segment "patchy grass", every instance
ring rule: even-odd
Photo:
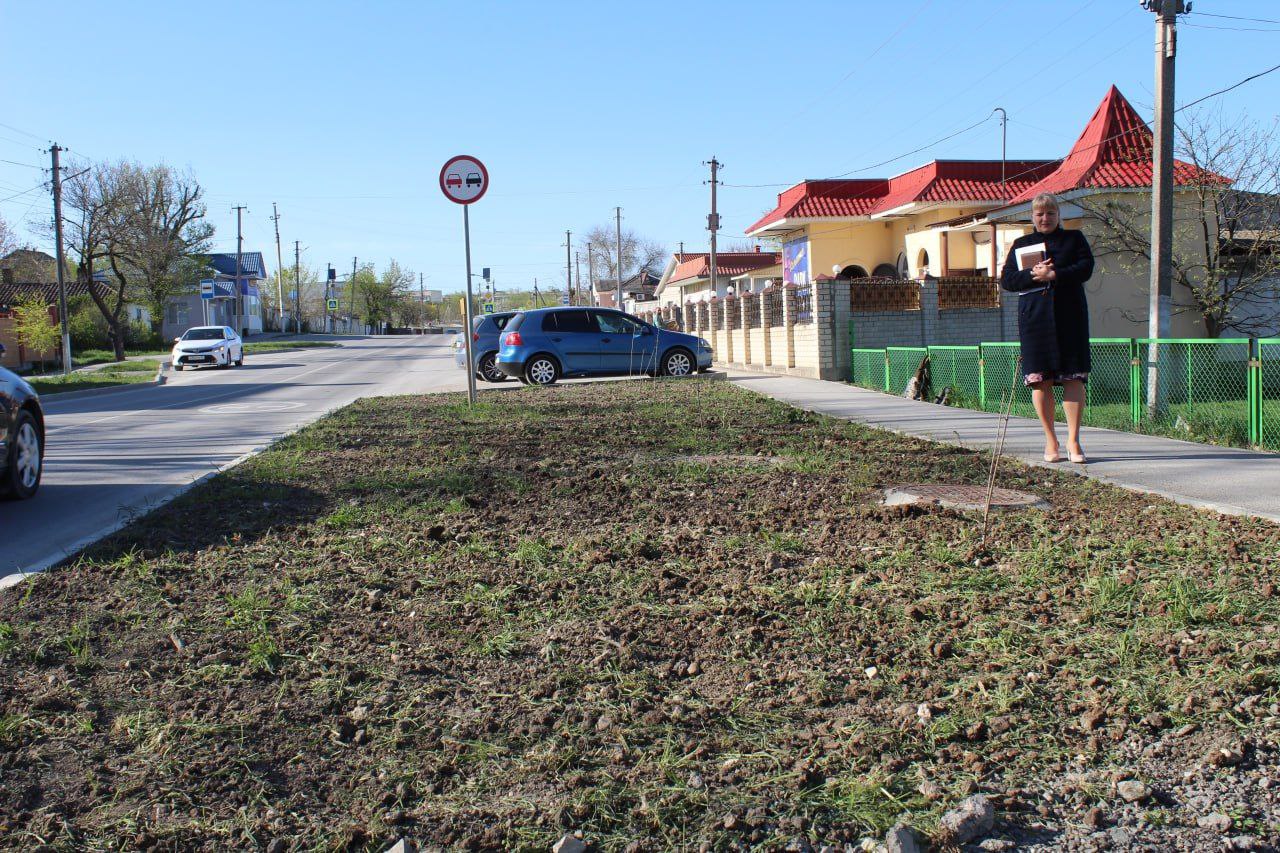
[[[81,390],[101,388],[120,385],[144,383],[153,381],[161,361],[157,359],[144,359],[115,363],[110,367],[92,370],[82,370],[74,371],[66,377],[59,375],[28,379],[35,390],[42,396]]]
[[[333,348],[342,346],[342,344],[328,341],[267,341],[256,343],[244,343],[244,354],[262,354],[308,348]]]
[[[812,415],[719,382],[607,383],[510,391],[469,409],[459,394],[360,401],[140,520],[72,563],[0,594],[0,835],[17,848],[57,840],[68,848],[221,846],[380,849],[402,834],[447,847],[544,849],[573,828],[603,849],[782,848],[800,838],[843,846],[904,818],[929,833],[944,809],[972,790],[987,791],[1005,815],[1036,808],[1038,784],[1078,763],[1098,773],[1124,765],[1131,740],[1157,737],[1147,720],[1258,739],[1280,686],[1279,528],[1194,510],[1071,476],[1008,464],[998,484],[1047,497],[1050,510],[996,515],[987,544],[979,544],[975,516],[933,508],[880,508],[878,488],[907,481],[985,482],[987,457]],[[1162,747],[1180,767],[1201,757],[1176,740]]]

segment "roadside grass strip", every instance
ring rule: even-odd
[[[401,835],[448,848],[544,850],[575,829],[599,849],[782,849],[797,843],[855,845],[903,820],[937,840],[942,814],[977,791],[991,798],[1003,833],[1032,832],[1031,823],[1083,827],[1088,809],[1107,803],[1117,776],[1172,786],[1216,748],[1239,750],[1240,760],[1209,769],[1232,792],[1258,764],[1274,763],[1280,667],[1280,527],[1188,508],[1077,477],[1006,462],[996,485],[1043,496],[1049,509],[995,515],[984,546],[978,516],[929,506],[880,507],[880,488],[908,482],[985,484],[989,457],[803,412],[722,382],[642,382],[511,390],[470,408],[459,394],[366,399],[329,416],[135,522],[72,562],[0,593],[0,848],[81,848],[384,849]],[[1143,837],[1158,849],[1219,849],[1222,841],[1168,802],[1150,801]],[[1243,797],[1233,820],[1267,843],[1278,833],[1260,801]]]
[[[43,396],[74,391],[102,388],[119,385],[144,383],[153,381],[161,363],[160,359],[144,359],[116,363],[110,367],[93,370],[85,370],[75,371],[66,376],[56,375],[48,375],[27,380],[38,393]]]

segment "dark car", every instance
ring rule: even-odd
[[[508,322],[496,362],[497,369],[508,376],[518,377],[527,384],[547,385],[562,377],[582,376],[657,375],[684,376],[709,369],[712,362],[712,348],[708,341],[693,335],[658,328],[635,317],[613,309],[561,307],[531,310],[517,315]]]
[[[42,473],[45,438],[45,424],[43,411],[37,393],[25,380],[5,368],[0,367],[0,497],[23,499],[32,497],[38,489]]]
[[[497,312],[473,317],[472,351],[476,367],[476,376],[484,381],[493,382],[503,381],[508,377],[496,369],[495,363],[500,337],[507,324],[519,312]],[[455,361],[459,368],[465,367],[465,342],[460,340],[455,343]]]

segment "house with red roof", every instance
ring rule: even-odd
[[[654,292],[660,307],[703,301],[726,296],[730,287],[740,287],[743,276],[750,282],[752,272],[758,276],[780,265],[781,257],[776,253],[759,251],[735,252],[717,253],[715,281],[711,278],[709,253],[673,253]]]
[[[1109,204],[1125,205],[1139,217],[1150,214],[1152,174],[1152,133],[1145,122],[1114,85],[1106,94],[1070,152],[1062,160],[937,160],[891,178],[804,181],[779,194],[776,206],[745,231],[749,237],[775,239],[782,244],[784,282],[800,285],[826,278],[858,279],[871,276],[904,279],[944,278],[951,276],[998,276],[1011,242],[1029,231],[1031,199],[1043,192],[1059,197],[1065,227],[1081,228],[1095,246],[1107,243],[1099,221],[1091,212]],[[1145,335],[1148,269],[1145,258],[1121,257],[1102,251],[1089,288],[1093,336],[1140,337]],[[1175,208],[1190,203],[1191,190],[1204,182],[1225,180],[1181,161],[1175,163]],[[1198,317],[1192,312],[1174,317],[1174,336],[1202,336]],[[1195,251],[1187,234],[1181,247],[1175,234],[1175,252]]]

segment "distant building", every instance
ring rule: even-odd
[[[162,336],[166,339],[177,337],[193,326],[206,325],[224,325],[236,328],[244,334],[260,333],[263,329],[262,307],[259,296],[259,285],[268,277],[262,252],[242,252],[240,256],[239,289],[236,285],[236,253],[220,253],[203,256],[206,266],[206,272],[201,279],[213,281],[214,295],[209,299],[202,299],[199,281],[190,282],[188,291],[167,301],[162,326]],[[237,324],[236,301],[237,289],[243,301],[242,313]]]

